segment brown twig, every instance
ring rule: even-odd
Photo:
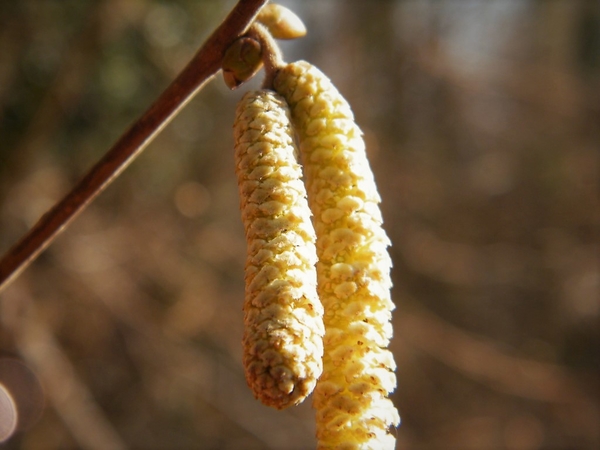
[[[60,202],[47,212],[27,234],[9,250],[0,262],[0,292],[11,283],[74,219],[77,215],[123,171],[160,132],[207,82],[219,71],[224,52],[233,41],[247,30],[261,8],[269,0],[240,0],[224,21],[207,40],[184,69],[149,108],[121,137],[106,154]]]
[[[272,89],[273,81],[277,73],[285,64],[281,51],[271,34],[265,26],[259,23],[254,23],[251,27],[247,35],[260,43],[262,50],[262,58],[265,71],[265,78],[262,87],[268,89]]]

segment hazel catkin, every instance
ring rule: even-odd
[[[237,107],[234,128],[236,172],[240,196],[240,202],[248,250],[245,271],[246,290],[244,308],[243,362],[247,381],[254,393],[264,404],[280,409],[303,401],[313,390],[322,370],[323,336],[322,305],[317,296],[315,233],[311,221],[301,169],[297,161],[288,107],[284,99],[272,91],[264,89],[249,92],[242,98]]]
[[[356,125],[349,105],[325,75],[307,62],[301,61],[285,65],[274,78],[274,89],[288,101],[299,142],[299,147],[317,239],[318,293],[325,309],[324,321],[325,327],[323,372],[315,388],[313,405],[316,410],[318,448],[323,449],[394,449],[395,439],[388,428],[399,424],[399,415],[388,395],[396,386],[395,365],[392,353],[387,348],[392,334],[391,311],[395,308],[390,296],[391,282],[390,274],[391,262],[387,249],[390,242],[382,227],[382,216],[378,205],[380,199],[366,153],[361,131]]]
[[[306,34],[306,29],[301,19],[293,12],[289,9],[281,5],[273,3],[269,3],[262,8],[259,13],[256,20],[264,25],[275,39],[294,39],[302,37]]]

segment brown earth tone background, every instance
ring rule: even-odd
[[[391,346],[397,362],[398,390],[392,395],[404,421],[397,431],[398,449],[435,450],[457,449],[564,450],[594,449],[600,447],[600,260],[600,3],[584,0],[326,1],[281,1],[299,14],[308,26],[308,37],[281,45],[287,60],[306,59],[326,72],[349,101],[364,132],[383,203],[385,227],[392,240],[395,336]],[[19,429],[0,449],[314,449],[314,421],[310,403],[280,412],[261,406],[246,387],[241,361],[244,243],[233,164],[232,122],[236,103],[259,79],[233,93],[216,77],[161,135],[16,282],[0,295],[0,417],[9,417],[9,392],[19,411]],[[2,254],[85,173],[161,92],[233,6],[235,1],[155,0],[0,1],[0,250]]]

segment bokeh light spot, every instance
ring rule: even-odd
[[[191,181],[181,184],[176,190],[174,196],[174,200],[176,208],[183,216],[191,218],[197,217],[203,214],[210,204],[210,195],[207,189],[199,183]]]
[[[39,380],[35,373],[23,362],[13,358],[1,358],[0,363],[0,419],[0,440],[9,438],[15,430],[25,430],[31,428],[40,418],[44,408],[44,394]],[[14,428],[11,432],[12,413],[14,417]]]
[[[9,439],[15,432],[17,425],[17,411],[15,403],[10,393],[3,384],[0,383],[0,443],[1,443]]]

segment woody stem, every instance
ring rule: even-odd
[[[70,192],[49,211],[40,218],[33,228],[14,245],[0,261],[0,292],[18,276],[75,218],[79,213],[123,171],[220,69],[224,52],[240,35],[244,34],[260,10],[269,0],[240,0],[225,20],[207,40],[184,69],[149,108],[120,138],[98,163],[92,168]]]
[[[281,51],[278,45],[266,27],[259,23],[254,23],[251,27],[247,35],[260,43],[262,51],[262,58],[265,71],[265,78],[263,82],[263,88],[269,89],[273,89],[273,81],[277,73],[285,64]]]

